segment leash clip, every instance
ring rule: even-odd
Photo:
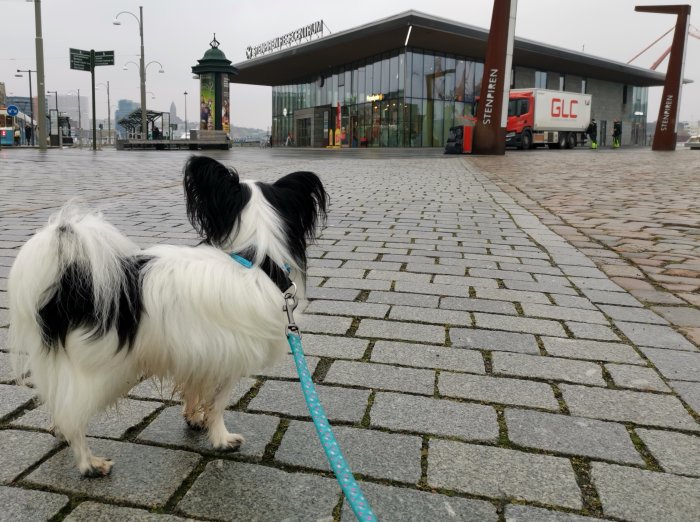
[[[292,282],[292,286],[284,293],[285,304],[283,308],[287,315],[288,321],[286,332],[288,334],[292,333],[300,337],[301,337],[300,331],[294,320],[293,312],[298,305],[298,301],[296,295],[297,288],[296,283]]]

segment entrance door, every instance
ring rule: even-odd
[[[311,147],[311,118],[300,118],[295,120],[296,126],[296,146],[301,147]]]

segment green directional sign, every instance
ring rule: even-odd
[[[94,56],[95,54],[95,61],[94,65],[97,66],[110,65],[114,65],[114,51],[95,51]]]
[[[70,68],[76,70],[89,71],[91,70],[90,55],[90,51],[88,51],[70,48]]]

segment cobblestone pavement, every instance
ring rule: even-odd
[[[318,172],[332,196],[329,222],[311,251],[308,291],[311,302],[301,323],[305,350],[322,400],[347,458],[381,521],[592,522],[599,520],[696,521],[700,514],[700,351],[651,302],[626,290],[617,273],[608,274],[595,263],[631,268],[598,237],[590,239],[568,223],[579,214],[546,203],[544,190],[528,184],[523,165],[545,169],[545,153],[468,159],[423,152],[406,158],[395,152],[246,150],[211,154],[238,168],[242,176],[270,180],[298,168]],[[81,195],[139,244],[167,243],[194,244],[197,240],[185,217],[180,179],[185,153],[52,151],[44,155],[29,150],[0,153],[0,520],[125,520],[348,521],[353,519],[328,468],[306,412],[290,358],[261,375],[245,379],[233,393],[226,416],[228,427],[244,434],[247,441],[239,453],[213,452],[201,435],[187,430],[168,386],[144,382],[134,388],[118,409],[93,420],[88,429],[94,449],[116,460],[111,476],[101,479],[80,479],[65,446],[47,432],[49,420],[35,405],[33,391],[14,385],[7,354],[7,276],[18,247],[69,197]],[[607,156],[635,179],[655,161],[650,153],[597,154],[569,150],[571,161],[587,161],[590,179],[603,179]],[[590,184],[570,174],[572,198],[590,198]],[[678,209],[678,223],[653,228],[687,227],[691,238],[691,210]],[[689,165],[665,162],[663,172],[690,177]],[[690,306],[692,291],[673,288],[677,299]]]
[[[700,344],[700,175],[700,158],[695,151],[681,150],[674,153],[656,153],[649,150],[601,150],[595,152],[589,150],[567,151],[563,154],[545,150],[524,154],[515,152],[497,160],[492,157],[474,158],[475,164],[493,175],[499,187],[588,256],[615,282],[683,333],[696,344]]]

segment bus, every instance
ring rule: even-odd
[[[25,127],[27,124],[31,124],[34,131],[36,128],[36,121],[33,121],[30,116],[27,115],[20,111],[16,116],[9,116],[7,113],[7,108],[4,106],[0,106],[0,145],[5,146],[13,146],[15,129],[19,129],[20,133],[20,144],[26,144],[25,133]]]

